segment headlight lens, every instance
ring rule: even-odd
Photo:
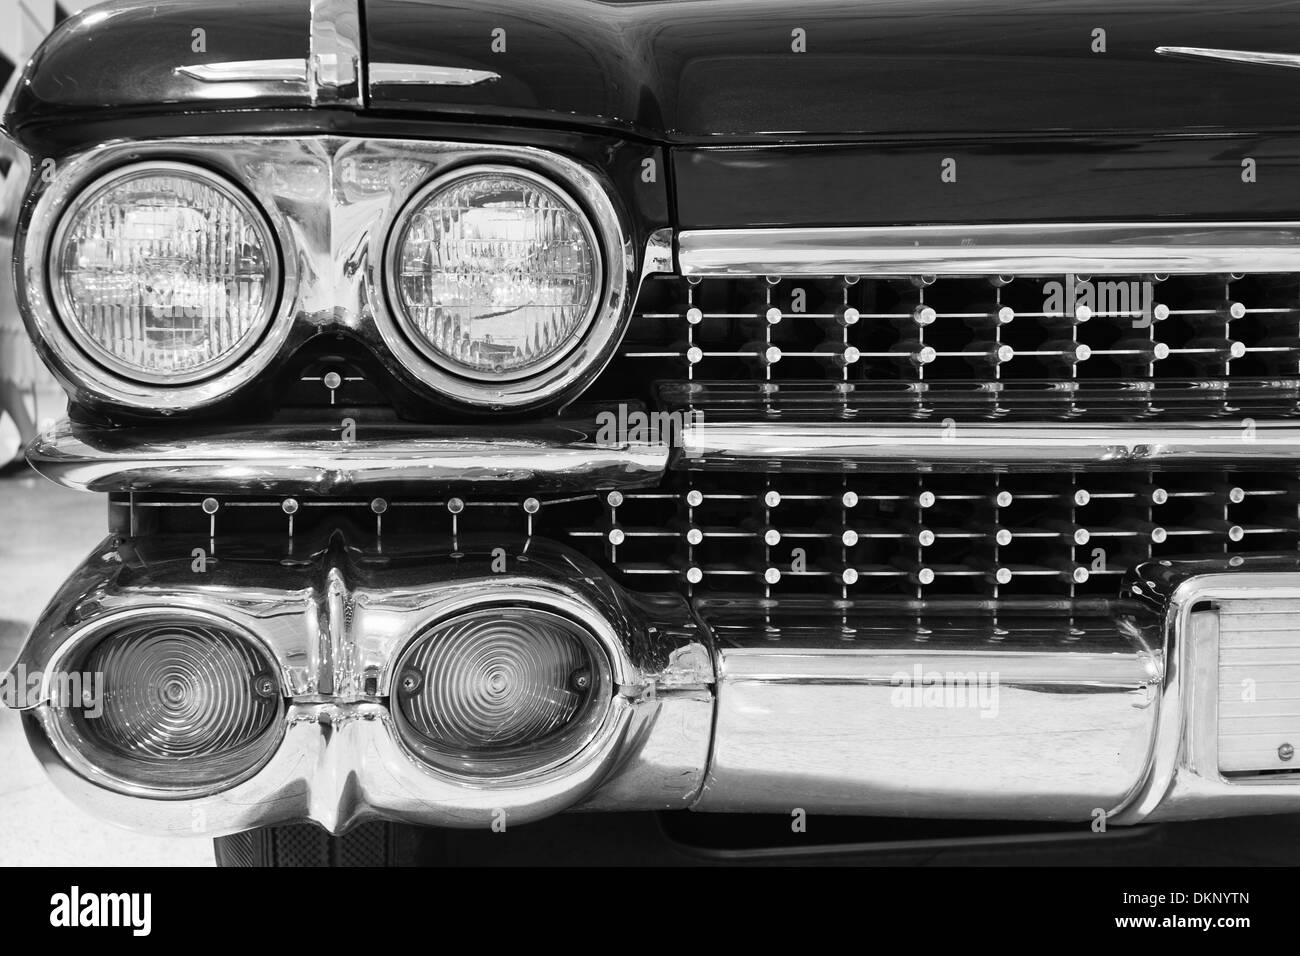
[[[76,707],[68,712],[92,759],[120,778],[150,787],[194,789],[239,776],[266,755],[275,737],[269,733],[282,708],[280,685],[271,662],[248,640],[217,626],[183,620],[151,620],[116,629],[99,640],[83,658],[80,670],[97,678],[99,697],[96,708]]]
[[[183,384],[200,380],[234,364],[258,341],[267,326],[278,291],[278,256],[266,219],[236,190],[208,171],[178,163],[150,164],[121,169],[100,180],[74,201],[56,233],[54,286],[62,319],[75,339],[96,361],[126,378],[146,383]]]
[[[588,218],[568,196],[542,178],[526,171],[500,167],[474,167],[438,180],[417,197],[399,230],[391,265],[393,290],[408,333],[433,362],[453,372],[480,380],[507,380],[523,377],[553,365],[576,346],[598,307],[602,276],[600,250]]]
[[[466,613],[438,625],[406,654],[398,670],[396,696],[409,740],[429,763],[457,772],[492,775],[534,768],[577,750],[603,712],[596,702],[608,695],[610,679],[603,655],[593,638],[582,628],[563,617],[530,608],[492,608]]]

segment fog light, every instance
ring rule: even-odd
[[[79,670],[96,676],[99,696],[65,712],[68,728],[79,740],[77,749],[88,759],[115,777],[144,787],[198,789],[233,780],[259,764],[275,740],[271,731],[283,706],[274,666],[248,638],[204,622],[153,618],[113,630],[96,642],[82,658]]]
[[[480,775],[499,775],[535,770],[573,755],[590,737],[603,716],[612,685],[607,657],[588,630],[561,616],[530,608],[483,608],[441,622],[411,646],[398,668],[395,684],[397,709],[407,742],[430,764],[453,772]]]

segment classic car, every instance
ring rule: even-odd
[[[653,820],[721,848],[753,846],[737,822],[783,830],[778,851],[860,821],[895,821],[896,833],[1113,835],[1183,821],[1300,813],[1300,132],[1300,2],[1059,0],[1015,5],[989,0],[120,0],[68,18],[26,64],[3,125],[31,165],[15,246],[16,289],[32,341],[71,399],[68,415],[30,444],[29,463],[52,481],[105,496],[108,536],[55,593],[13,668],[38,689],[21,714],[31,746],[65,794],[111,823],[156,833],[212,836],[222,864],[386,863],[475,830],[494,859],[510,858],[509,834],[566,821],[569,844],[606,840],[615,822]]]

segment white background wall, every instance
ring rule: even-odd
[[[9,61],[21,65],[44,37],[55,22],[55,0],[0,0],[0,50]],[[92,3],[75,0],[65,0],[59,4],[64,13],[72,14]]]

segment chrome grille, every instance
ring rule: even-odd
[[[772,413],[845,414],[924,418],[935,414],[977,419],[1025,417],[1122,419],[1212,417],[1245,413],[1292,416],[1300,412],[1300,275],[1080,275],[1053,276],[896,277],[656,277],[645,282],[621,356],[608,377],[615,384],[655,387],[672,403]]]
[[[561,497],[317,500],[286,509],[283,501],[237,498],[202,507],[202,498],[121,498],[119,528],[210,538],[219,557],[254,529],[280,536],[303,535],[323,521],[347,520],[381,554],[386,537],[398,536],[434,545],[457,536],[514,540],[532,535],[561,541],[599,562],[629,587],[641,591],[676,591],[700,598],[816,599],[824,603],[887,600],[902,608],[910,601],[997,601],[1118,597],[1125,572],[1155,557],[1263,554],[1300,551],[1300,475],[1223,469],[1202,472],[1004,475],[782,475],[755,473],[672,474],[659,489]]]

